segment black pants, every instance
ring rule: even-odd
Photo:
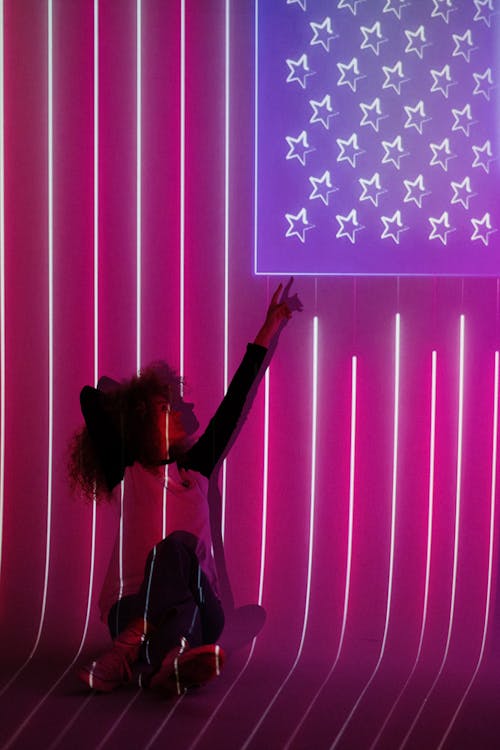
[[[224,615],[220,601],[213,591],[193,549],[195,538],[184,532],[173,532],[152,549],[147,558],[143,582],[137,594],[124,597],[111,608],[108,618],[108,626],[113,639],[133,620],[139,618],[146,620],[151,629],[147,635],[141,651],[141,660],[154,666],[161,660],[167,651],[179,644],[183,636],[191,647],[213,643],[219,638],[224,626]]]

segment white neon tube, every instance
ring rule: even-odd
[[[375,668],[344,723],[331,746],[331,750],[338,745],[347,727],[378,672],[384,657],[391,615],[395,541],[395,535],[397,504],[397,480],[398,458],[399,410],[400,368],[400,314],[398,313],[395,320],[395,364],[394,387],[394,410],[393,433],[393,460],[392,483],[391,515],[390,551],[388,582],[385,623],[381,649]]]
[[[180,39],[180,281],[180,343],[179,370],[181,378],[181,397],[183,393],[184,359],[184,308],[185,286],[184,270],[185,254],[185,131],[186,125],[185,102],[186,97],[185,88],[186,65],[185,64],[186,48],[185,35],[186,17],[185,0],[181,0]]]
[[[498,415],[499,383],[499,353],[498,350],[495,354],[494,388],[493,401],[494,405],[493,416],[492,461],[490,507],[490,523],[488,569],[487,591],[483,632],[481,647],[477,664],[472,677],[437,749],[442,750],[476,678],[482,664],[484,656],[490,618],[491,601],[493,570],[496,497],[497,465],[498,441]]]
[[[374,750],[381,737],[384,730],[391,718],[400,700],[407,688],[416,670],[420,660],[426,629],[429,593],[432,550],[432,537],[434,506],[435,447],[436,399],[437,352],[433,350],[432,354],[431,377],[431,403],[430,426],[429,473],[428,504],[427,543],[424,595],[422,618],[419,642],[414,663],[409,675],[399,693],[374,740],[369,749]]]
[[[5,198],[4,133],[4,2],[1,0],[0,5],[0,581],[2,572],[3,548],[3,528],[5,481],[5,407],[6,347],[5,339],[6,335],[5,298]]]
[[[300,660],[307,631],[311,589],[315,510],[316,490],[317,429],[318,368],[318,318],[314,316],[313,325],[313,370],[311,444],[311,470],[310,493],[309,535],[308,544],[308,560],[306,592],[303,625],[299,646],[295,660],[290,670],[271,700],[252,731],[240,750],[246,750],[257,733],[281,693],[292,676]]]
[[[335,659],[330,669],[285,745],[283,750],[289,750],[302,727],[305,723],[318,698],[329,681],[339,661],[343,646],[346,628],[349,602],[352,555],[352,548],[354,513],[354,489],[355,467],[356,435],[356,412],[357,390],[357,356],[352,356],[351,383],[351,409],[349,484],[349,506],[348,541],[344,603],[341,633]]]
[[[462,454],[463,434],[463,402],[464,380],[464,356],[465,334],[465,317],[461,314],[460,321],[459,373],[459,395],[457,442],[456,498],[455,505],[454,550],[452,584],[448,631],[444,654],[437,674],[401,744],[400,750],[406,745],[423,711],[443,672],[447,659],[450,645],[454,620],[458,559],[460,517],[461,495]]]
[[[266,373],[265,383],[266,393],[265,397],[264,428],[263,473],[264,480],[263,485],[263,500],[262,523],[261,546],[261,562],[259,584],[259,591],[258,604],[262,605],[265,574],[265,551],[267,532],[268,483],[268,462],[269,454],[268,450],[269,440],[269,369]],[[244,665],[220,701],[211,713],[210,717],[189,747],[189,750],[193,750],[199,743],[227,699],[246,671],[253,657],[256,645],[257,637],[253,637],[251,647]]]
[[[229,198],[230,150],[230,1],[226,0],[225,5],[225,137],[224,160],[224,370],[223,389],[226,394],[229,380],[228,372],[229,312]],[[221,511],[221,534],[223,543],[225,539],[227,493],[227,465],[225,459],[222,466]]]
[[[137,0],[136,9],[136,184],[136,312],[136,368],[138,373],[141,366],[141,331],[142,323],[141,319],[142,263],[142,138],[142,88],[141,84],[142,70],[142,31],[141,0]]]

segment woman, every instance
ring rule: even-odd
[[[103,377],[96,388],[84,387],[80,397],[85,426],[73,439],[70,464],[72,486],[81,490],[89,497],[112,499],[120,511],[119,529],[99,601],[102,619],[108,623],[114,646],[77,673],[90,688],[107,692],[135,678],[141,686],[160,690],[167,695],[179,695],[190,687],[203,684],[220,673],[225,656],[217,641],[225,624],[212,549],[207,495],[209,478],[225,452],[270,345],[288,319],[301,305],[296,295],[289,297],[292,278],[283,293],[281,283],[272,297],[263,326],[248,348],[223,400],[202,436],[195,442],[193,435],[198,426],[191,404],[184,402],[180,380],[165,363],[155,363],[122,385]]]

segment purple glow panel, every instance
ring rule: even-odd
[[[493,0],[312,0],[285,0],[272,6],[256,0],[255,269],[256,274],[401,275],[498,275],[500,268],[500,219],[494,193],[498,186],[497,91],[498,66],[494,50],[497,37],[497,11]]]

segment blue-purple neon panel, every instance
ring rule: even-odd
[[[256,0],[256,197],[255,270],[257,274],[438,275],[500,275],[500,230],[498,132],[498,9],[494,0]]]

